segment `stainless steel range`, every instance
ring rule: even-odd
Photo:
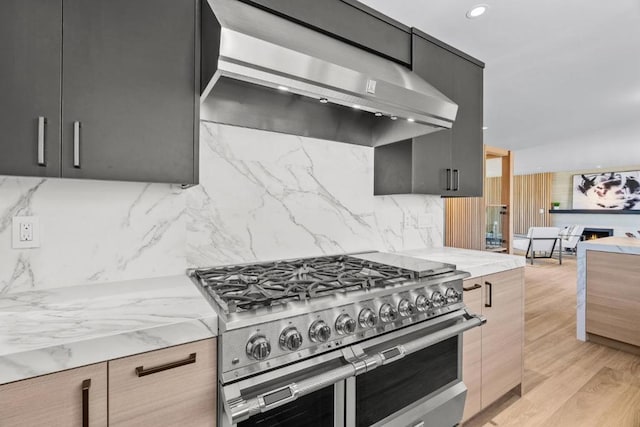
[[[462,301],[462,280],[469,274],[455,270],[455,266],[384,253],[373,252],[362,254],[318,257],[247,265],[237,265],[189,270],[189,274],[213,304],[219,315],[218,363],[220,388],[219,426],[359,426],[382,425],[448,427],[456,425],[462,418],[466,389],[461,379],[461,333],[483,323],[485,319],[468,313]]]

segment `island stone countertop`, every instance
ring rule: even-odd
[[[578,243],[577,254],[577,335],[578,340],[586,341],[586,273],[587,269],[586,262],[586,251],[590,250],[604,252],[625,254],[640,255],[640,239],[629,237],[607,237],[596,239],[583,241]]]
[[[217,336],[217,315],[187,275],[88,285],[9,294],[0,298],[0,384],[6,383],[130,355]]]
[[[452,264],[456,265],[457,270],[469,272],[472,278],[526,266],[525,265],[526,261],[525,257],[498,253],[449,247],[441,247],[439,248],[431,248],[417,249],[398,252],[398,254],[434,261]]]

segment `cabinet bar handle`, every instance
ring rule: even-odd
[[[76,168],[80,168],[80,132],[81,124],[78,120],[73,123],[73,166]]]
[[[467,287],[469,288],[463,287],[463,291],[472,291],[478,289],[480,289],[482,286],[479,284],[475,284],[471,287]]]
[[[451,190],[452,184],[452,169],[446,169],[446,190],[449,191]]]
[[[489,290],[488,297],[489,300],[488,303],[485,303],[485,307],[492,307],[492,283],[488,282],[485,282]]]
[[[91,385],[91,379],[85,379],[82,383],[82,427],[89,427],[89,392]]]
[[[37,154],[37,161],[39,166],[46,166],[45,153],[45,139],[46,121],[47,123],[46,117],[40,116],[38,117]]]
[[[160,372],[182,366],[195,363],[196,361],[196,353],[191,353],[187,358],[179,361],[173,362],[158,366],[146,369],[142,366],[135,367],[135,371],[138,377],[142,377],[148,375]]]
[[[453,172],[454,172],[455,184],[453,191],[457,191],[459,190],[460,178],[460,173],[459,169],[454,169]]]

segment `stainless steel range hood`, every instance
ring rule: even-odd
[[[452,127],[457,111],[457,105],[405,67],[237,0],[208,0],[209,8],[203,7],[202,38],[201,119],[226,124],[363,145],[378,146]]]

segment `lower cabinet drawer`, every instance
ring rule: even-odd
[[[126,426],[151,426],[158,427],[167,426],[196,427],[216,425],[216,393],[217,389],[216,366],[216,342],[214,338],[115,360],[109,362],[109,425],[121,427]]]

